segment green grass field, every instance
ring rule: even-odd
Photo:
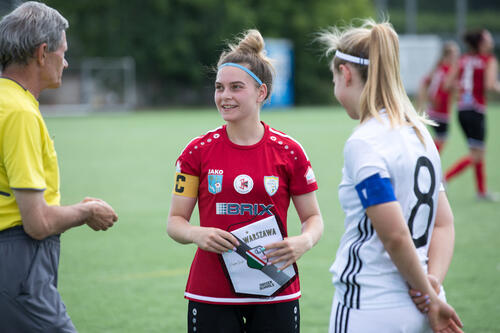
[[[89,116],[48,118],[47,124],[54,139],[60,162],[63,204],[72,204],[87,196],[101,197],[113,205],[119,215],[119,222],[107,232],[95,232],[85,226],[66,232],[62,237],[59,287],[72,319],[80,332],[185,332],[187,303],[183,296],[190,263],[195,250],[195,246],[177,244],[167,236],[165,230],[174,172],[174,161],[190,139],[220,125],[222,120],[213,108],[205,110],[174,110],[167,112],[113,113],[93,114]],[[331,108],[301,108],[288,112],[263,112],[262,119],[274,127],[286,132],[301,142],[311,159],[320,188],[317,192],[325,224],[325,232],[319,243],[299,261],[302,290],[301,306],[302,332],[327,332],[333,292],[329,270],[343,231],[343,214],[338,203],[337,188],[341,175],[343,144],[356,124],[339,109]],[[472,170],[448,185],[448,194],[455,214],[456,232],[455,256],[445,283],[448,299],[462,317],[466,332],[500,332],[500,290],[497,285],[500,281],[500,203],[476,203]],[[500,106],[489,108],[488,129],[489,152],[487,156],[488,183],[492,191],[500,191],[500,156],[495,148],[500,141]],[[465,143],[456,122],[452,124],[450,141],[443,154],[444,169],[466,152]],[[288,223],[291,235],[299,233],[299,222],[293,210]],[[191,220],[198,223],[197,211]]]

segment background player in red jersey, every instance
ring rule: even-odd
[[[300,315],[298,299],[301,294],[295,262],[320,239],[323,229],[323,223],[315,194],[317,186],[312,167],[302,146],[292,138],[260,121],[260,107],[271,96],[273,67],[264,53],[264,41],[258,30],[248,30],[237,45],[232,45],[220,56],[215,84],[215,104],[224,121],[224,125],[192,140],[182,152],[176,163],[176,180],[168,219],[167,232],[176,241],[183,244],[194,243],[198,248],[190,270],[185,296],[189,300],[188,313],[188,332],[300,332]],[[296,236],[287,237],[287,213],[291,198],[302,223],[302,233]],[[200,227],[189,223],[196,202],[199,208]]]
[[[486,174],[484,164],[486,127],[485,123],[486,101],[486,94],[488,90],[500,93],[500,84],[497,79],[498,71],[498,61],[492,53],[494,46],[494,42],[489,31],[485,30],[467,32],[463,38],[470,51],[462,55],[457,66],[452,71],[449,78],[450,82],[459,79],[459,92],[458,101],[459,121],[469,145],[469,154],[459,160],[447,170],[445,177],[447,182],[462,172],[470,165],[474,165],[475,171],[478,199],[496,201],[497,197],[487,192],[486,183]]]
[[[447,139],[452,94],[454,86],[446,80],[451,68],[456,64],[459,56],[459,49],[457,44],[451,41],[444,43],[441,56],[435,67],[423,80],[419,90],[419,108],[421,109],[425,107],[430,119],[437,123],[437,127],[434,127],[434,141],[439,152],[440,152]]]

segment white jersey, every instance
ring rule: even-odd
[[[427,254],[435,219],[438,195],[441,184],[441,165],[438,152],[429,133],[423,124],[417,125],[425,140],[425,147],[420,141],[413,128],[408,126],[391,128],[387,115],[383,109],[380,113],[382,121],[375,118],[367,120],[358,127],[347,141],[344,150],[344,162],[342,182],[339,186],[339,200],[346,215],[345,222],[345,232],[341,240],[335,261],[329,270],[333,273],[336,296],[346,307],[356,309],[376,309],[403,306],[412,303],[408,293],[408,286],[389,256],[366,214],[365,208],[373,204],[366,204],[366,190],[359,187],[369,178],[379,178],[385,180],[390,191],[391,184],[394,194],[392,199],[373,203],[394,201],[394,197],[400,204],[414,241],[421,264],[427,270]],[[376,197],[384,191],[372,186],[370,193]]]

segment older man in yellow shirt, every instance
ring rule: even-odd
[[[59,173],[57,158],[53,143],[39,110],[38,98],[41,90],[60,87],[63,70],[68,66],[65,56],[67,48],[65,31],[68,27],[68,22],[59,12],[39,2],[26,2],[0,20],[0,63],[2,70],[0,81],[0,332],[77,332],[57,290],[57,274],[60,250],[59,235],[68,229],[86,224],[95,230],[106,230],[117,221],[117,215],[108,204],[100,199],[86,198],[79,203],[68,206],[60,206]]]

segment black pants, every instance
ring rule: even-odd
[[[299,301],[295,300],[287,302],[268,304],[244,305],[223,305],[202,303],[193,301],[189,301],[188,310],[188,332],[207,333],[300,333],[300,316]]]
[[[474,110],[462,110],[458,112],[459,122],[465,135],[468,142],[469,146],[474,147],[482,148],[484,145],[486,135],[485,116],[483,113],[478,112]]]

